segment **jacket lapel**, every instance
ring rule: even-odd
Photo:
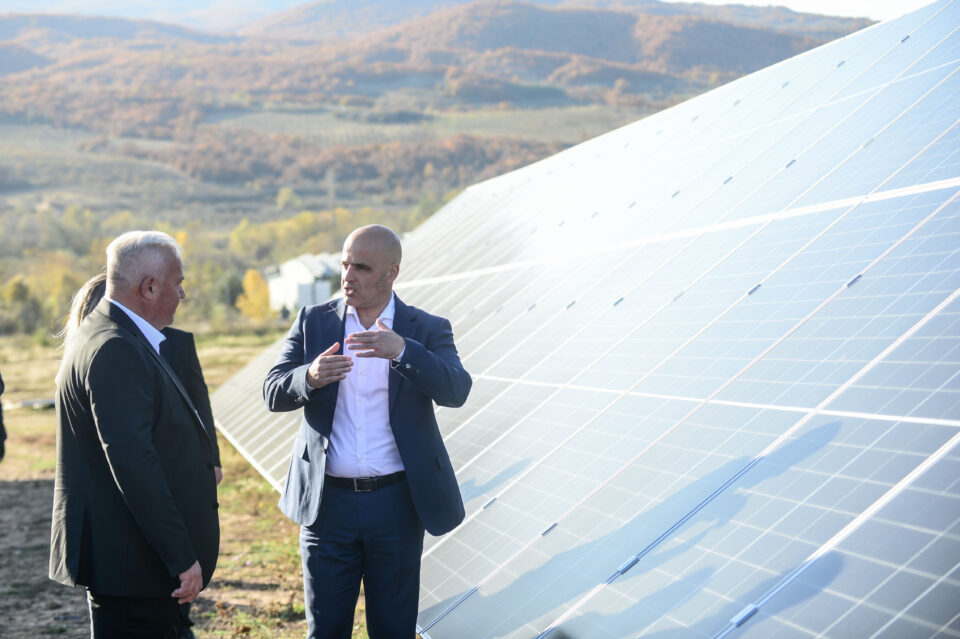
[[[346,354],[344,341],[345,337],[345,324],[346,306],[345,301],[341,296],[332,312],[328,311],[323,312],[321,316],[320,336],[317,343],[330,345],[326,341],[331,336],[335,336],[340,345],[340,349],[336,354]],[[319,392],[326,396],[325,400],[335,407],[338,396],[339,381],[323,387]],[[315,357],[319,352],[311,356]]]

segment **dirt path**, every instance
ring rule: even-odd
[[[76,637],[89,637],[88,613],[83,591],[68,589],[47,579],[49,555],[50,513],[52,504],[53,481],[49,479],[16,481],[0,481],[0,577],[0,616],[4,627],[0,634],[7,639],[36,639],[43,636]]]

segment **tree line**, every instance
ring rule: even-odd
[[[178,325],[188,325],[195,330],[220,332],[235,328],[260,326],[276,318],[269,308],[262,268],[307,253],[336,252],[351,229],[367,224],[384,223],[401,232],[410,230],[453,195],[425,199],[417,206],[403,212],[389,212],[372,208],[301,211],[273,221],[255,225],[245,218],[230,228],[214,229],[195,221],[179,227],[138,216],[128,211],[105,215],[76,207],[0,213],[0,311],[0,334],[29,334],[40,342],[50,342],[64,324],[73,294],[81,284],[104,268],[106,246],[118,234],[138,228],[158,228],[177,238],[184,250],[186,299],[177,317]],[[288,188],[278,195],[278,205],[296,201],[296,196]]]

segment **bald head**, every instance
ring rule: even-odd
[[[371,326],[373,321],[388,304],[392,296],[392,286],[398,274],[402,253],[401,244],[397,235],[389,228],[379,225],[371,225],[356,229],[347,238],[344,243],[341,262],[341,290],[346,303],[357,310],[360,319],[364,326]]]
[[[394,231],[384,225],[368,225],[354,230],[346,239],[344,246],[359,242],[378,254],[391,265],[399,265],[402,257],[402,248],[400,239]]]

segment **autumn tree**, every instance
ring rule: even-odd
[[[268,284],[258,270],[248,269],[243,279],[243,291],[236,300],[236,307],[246,317],[261,325],[271,318],[274,314],[270,307],[270,298]]]

